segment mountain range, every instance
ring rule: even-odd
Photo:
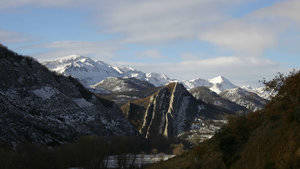
[[[222,76],[218,76],[214,78],[207,80],[199,78],[191,80],[179,80],[170,78],[164,74],[156,73],[153,72],[147,73],[137,70],[131,67],[123,66],[113,66],[106,63],[102,61],[96,61],[90,58],[84,56],[76,55],[71,55],[69,56],[63,57],[55,60],[43,62],[43,64],[51,70],[67,76],[71,76],[80,80],[80,82],[89,88],[94,88],[96,84],[109,77],[126,78],[135,78],[139,80],[146,81],[152,84],[157,87],[166,85],[172,82],[179,82],[183,84],[188,90],[199,86],[203,86],[207,87],[218,94],[228,89],[239,88],[235,85],[226,78]],[[252,89],[251,87],[243,87],[246,91],[255,93],[261,97],[265,99],[269,99],[270,95],[269,93],[264,91],[263,88]],[[97,91],[100,93],[105,93],[105,90],[100,90],[103,89],[98,86]]]
[[[0,76],[0,112],[0,125],[1,129],[0,142],[6,142],[12,145],[22,142],[28,142],[51,145],[71,142],[84,135],[113,136],[119,135],[134,136],[139,136],[149,139],[158,137],[177,138],[193,143],[198,143],[213,136],[216,131],[226,123],[228,117],[247,113],[252,110],[257,110],[262,108],[267,101],[249,90],[240,88],[221,76],[208,80],[198,79],[187,81],[181,81],[170,78],[163,74],[155,73],[145,73],[129,67],[120,67],[112,66],[101,61],[95,61],[87,57],[72,55],[41,64],[30,57],[19,55],[1,45],[0,50]]]

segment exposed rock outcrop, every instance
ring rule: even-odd
[[[128,118],[138,129],[141,135],[147,138],[160,137],[158,136],[169,137],[178,137],[190,140],[195,139],[202,141],[203,139],[211,137],[218,128],[225,122],[226,116],[233,113],[233,112],[208,104],[194,98],[185,88],[181,83],[174,82],[162,88],[152,95],[146,98],[135,100],[121,107]]]

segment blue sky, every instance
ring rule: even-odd
[[[134,66],[139,70],[164,73],[173,78],[184,79],[203,78],[207,79],[219,75],[223,75],[239,85],[244,85],[248,84],[256,86],[263,77],[270,78],[277,72],[287,72],[293,68],[300,69],[300,58],[298,45],[300,41],[300,0],[146,0],[117,0],[113,1],[97,0],[88,0],[84,1],[74,0],[2,0],[0,10],[0,42],[19,53],[32,56],[41,61],[52,59],[72,54],[78,54],[87,56],[114,64],[124,64]]]

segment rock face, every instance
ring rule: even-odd
[[[189,140],[196,139],[202,141],[203,139],[211,137],[214,133],[224,122],[225,116],[233,113],[226,110],[203,102],[194,98],[185,88],[182,84],[175,82],[163,87],[154,94],[146,98],[140,99],[130,102],[122,107],[123,111],[132,124],[139,130],[140,134],[147,138],[151,138],[163,136],[164,137],[178,137]]]
[[[237,88],[233,89],[230,89],[226,90],[221,93],[220,92],[220,96],[231,101],[240,105],[252,111],[255,111],[261,109],[266,105],[267,101],[268,100],[266,100],[254,93],[248,91],[241,88]]]
[[[217,94],[206,87],[197,87],[190,90],[189,91],[195,98],[201,100],[206,103],[221,107],[228,110],[229,111],[233,111],[233,112],[242,114],[247,112],[250,111],[246,108],[231,101],[227,99],[223,98]]]
[[[99,135],[103,136],[118,135],[135,135],[136,131],[123,115],[120,109],[112,102],[97,97],[82,86],[75,78],[58,75],[50,71],[45,67],[29,57],[20,56],[4,47],[0,45],[0,138],[0,142],[5,142],[13,145],[22,142],[29,142],[41,144],[58,144],[72,141],[83,135]]]

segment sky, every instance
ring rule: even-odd
[[[300,0],[108,0],[0,0],[0,43],[21,54],[31,56],[42,62],[73,54],[83,55],[115,65],[129,65],[146,72],[153,72],[164,73],[170,77],[183,80],[199,78],[208,79],[220,75],[225,76],[237,85],[249,85],[256,87],[260,85],[259,80],[270,79],[278,72],[286,72],[300,68]]]

